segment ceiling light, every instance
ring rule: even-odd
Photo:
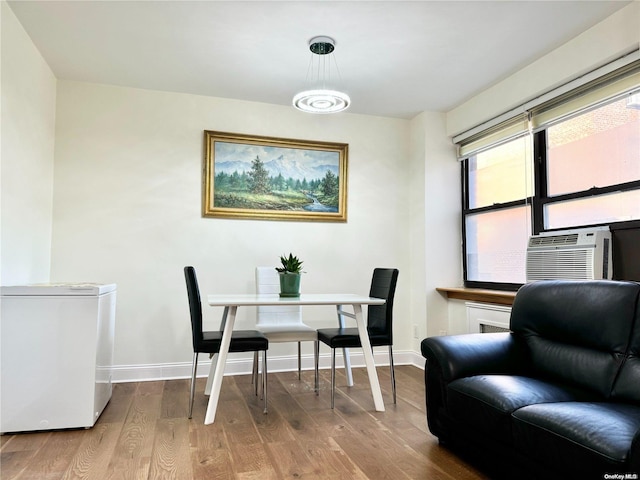
[[[323,114],[340,112],[348,108],[351,102],[349,96],[345,93],[333,89],[327,88],[327,84],[330,84],[331,70],[331,63],[328,58],[335,48],[335,42],[332,38],[324,36],[313,37],[309,42],[309,48],[312,53],[307,74],[307,83],[312,82],[316,82],[316,87],[301,92],[295,95],[293,99],[293,105],[299,110],[310,113],[318,113]],[[339,73],[334,57],[334,63],[336,72],[339,76]]]

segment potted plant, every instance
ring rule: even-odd
[[[300,279],[302,271],[301,269],[303,262],[298,259],[298,257],[294,256],[290,252],[289,256],[280,256],[281,267],[276,267],[276,269],[280,275],[280,297],[298,297],[300,294]]]

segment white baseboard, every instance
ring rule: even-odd
[[[112,371],[112,382],[116,383],[178,379],[191,378],[191,362],[180,362],[178,363],[146,364],[138,365],[114,365]],[[294,371],[297,369],[297,355],[268,357],[268,372]],[[251,374],[252,360],[248,358],[233,358],[231,354],[227,360],[225,368],[225,376]],[[424,369],[424,358],[418,353],[411,351],[394,352],[394,365],[413,365],[419,368]],[[210,360],[206,354],[201,354],[198,363],[198,377],[206,377],[209,371]],[[358,349],[351,349],[350,354],[352,367],[365,367],[364,356]],[[374,358],[377,366],[389,366],[389,360],[387,351],[374,351]],[[329,369],[331,364],[330,353],[320,354],[319,363],[319,369]],[[302,355],[302,369],[309,370],[313,369],[313,355]],[[338,350],[336,358],[337,366],[343,367],[342,353]]]

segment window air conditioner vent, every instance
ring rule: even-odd
[[[577,244],[579,236],[578,234],[570,234],[568,235],[538,236],[534,236],[530,237],[529,244],[530,247],[557,246],[574,245]]]
[[[606,228],[547,233],[530,237],[526,255],[526,282],[549,279],[564,279],[579,280],[612,279],[611,242],[611,233]]]

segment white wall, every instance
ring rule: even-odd
[[[51,280],[113,282],[118,284],[115,364],[132,365],[189,362],[192,354],[183,266],[192,264],[197,269],[202,293],[252,292],[254,266],[276,264],[280,254],[292,252],[306,261],[302,289],[309,292],[350,291],[367,294],[374,266],[397,267],[400,271],[395,310],[395,349],[411,350],[410,270],[423,270],[410,262],[408,121],[355,115],[313,116],[286,107],[213,98],[64,81],[58,81],[54,219]],[[201,216],[203,133],[204,129],[260,135],[348,143],[348,223],[260,221],[207,218]],[[314,326],[335,326],[335,314],[333,309],[318,307],[305,311],[305,319]],[[253,326],[254,310],[239,311],[239,328]],[[294,345],[282,344],[269,348],[273,355],[293,353]],[[205,310],[206,318],[217,327],[221,310]]]
[[[52,212],[55,118],[55,97],[56,79],[7,4],[3,0],[0,4],[1,32],[1,130],[0,169],[1,189],[0,204],[1,208],[0,237],[0,280],[3,285],[43,282],[49,280]]]
[[[437,113],[425,114],[425,181],[425,244],[425,263],[428,329],[425,336],[439,335],[449,332],[447,302],[444,296],[436,291],[437,287],[462,285],[461,214],[460,166],[456,159],[455,150],[445,131],[445,115]]]
[[[613,60],[633,50],[637,50],[640,44],[640,1],[636,0],[632,3],[558,48],[447,113],[447,133],[451,136],[458,134],[514,108],[552,89],[564,84]]]
[[[427,295],[426,276],[424,267],[426,250],[425,227],[426,214],[425,181],[425,169],[426,145],[425,138],[427,134],[427,114],[423,113],[415,117],[410,123],[409,148],[410,152],[409,179],[409,190],[410,194],[409,207],[410,217],[409,240],[411,259],[410,284],[412,316],[411,332],[413,339],[413,351],[419,351],[419,341],[426,337],[427,327],[426,302]]]
[[[413,345],[413,350],[419,353],[421,340],[427,336],[437,335],[449,331],[447,299],[434,289],[441,286],[460,285],[462,281],[460,234],[460,176],[459,163],[455,161],[455,150],[445,133],[445,115],[437,112],[423,112],[411,121],[411,152],[412,164],[411,177],[412,205],[415,211],[412,216],[410,233],[412,245],[411,263],[419,267],[411,280],[413,294],[412,303],[415,313],[412,317],[419,330]]]

